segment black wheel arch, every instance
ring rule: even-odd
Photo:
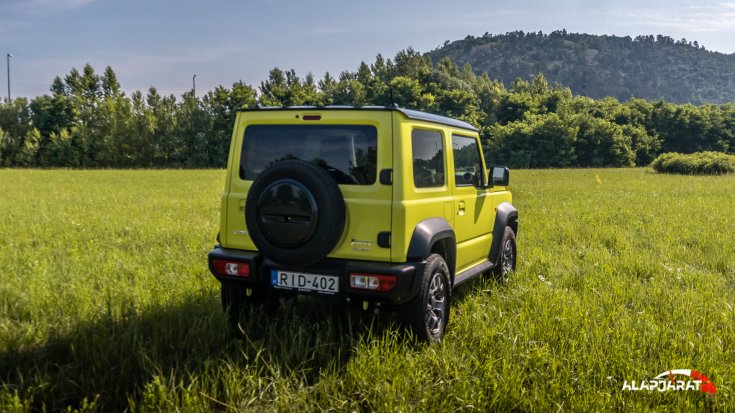
[[[500,251],[502,239],[507,226],[510,227],[517,236],[518,228],[518,211],[513,205],[508,202],[504,202],[498,205],[493,230],[493,237],[489,257],[489,261],[492,263],[497,263]]]
[[[428,257],[433,253],[437,253],[443,257],[449,269],[450,275],[450,283],[453,283],[456,267],[456,237],[454,231],[449,223],[443,218],[434,217],[426,219],[418,223],[415,228],[409,244],[407,255],[407,260],[422,260]]]

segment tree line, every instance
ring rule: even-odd
[[[613,98],[595,99],[573,95],[570,89],[557,84],[550,84],[541,73],[527,80],[517,78],[509,87],[485,74],[477,75],[468,64],[460,68],[447,57],[433,64],[430,58],[409,48],[388,60],[379,55],[372,64],[362,63],[356,71],[343,71],[336,79],[328,73],[317,81],[310,73],[302,78],[293,70],[274,68],[257,88],[238,82],[229,87],[220,86],[199,97],[188,91],[180,97],[160,95],[153,86],[144,94],[138,90],[128,96],[123,92],[112,68],[108,67],[99,75],[90,65],[53,80],[49,94],[31,99],[19,98],[0,104],[0,166],[96,168],[218,168],[225,167],[235,113],[241,107],[305,105],[397,105],[463,119],[479,128],[489,162],[517,167],[587,167],[648,165],[660,152],[735,152],[735,105],[683,105],[638,99],[621,102]]]

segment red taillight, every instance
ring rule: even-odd
[[[350,273],[350,287],[356,289],[376,291],[384,292],[392,290],[397,285],[397,277],[390,275],[371,274],[359,273]]]
[[[245,262],[232,261],[216,259],[212,261],[212,265],[214,268],[217,275],[224,276],[232,276],[237,277],[248,278],[250,274],[250,267],[249,263]]]

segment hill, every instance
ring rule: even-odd
[[[548,80],[570,87],[573,93],[596,98],[611,96],[624,100],[634,97],[652,100],[662,99],[676,103],[721,103],[735,102],[735,55],[709,51],[695,42],[658,35],[630,37],[568,33],[564,30],[548,34],[517,31],[500,35],[469,36],[462,40],[451,42],[426,54],[435,62],[447,57],[460,66],[469,63],[476,72],[486,72],[492,78],[501,80],[508,86],[518,77],[526,78],[542,72]]]

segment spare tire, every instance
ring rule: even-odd
[[[345,223],[345,203],[337,183],[327,171],[314,164],[298,160],[287,160],[273,164],[258,175],[251,187],[246,198],[245,219],[249,235],[260,252],[267,258],[281,265],[294,266],[310,265],[326,257],[334,248],[342,235]]]

